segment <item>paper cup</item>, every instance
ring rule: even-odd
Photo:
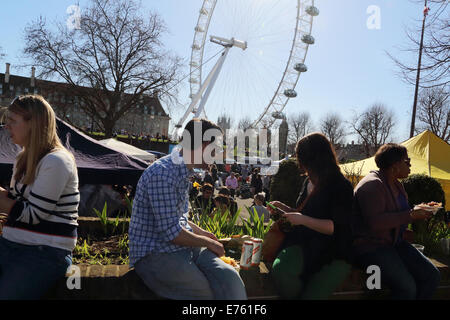
[[[423,254],[424,250],[425,247],[423,245],[417,244],[412,244],[413,248],[414,247]]]

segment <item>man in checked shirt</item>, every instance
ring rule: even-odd
[[[193,168],[208,168],[204,156],[205,150],[214,140],[204,141],[205,134],[209,129],[221,133],[221,129],[212,122],[202,119],[193,119],[185,127],[183,137],[182,148],[158,160],[145,170],[138,183],[134,200],[129,232],[130,267],[134,267],[137,274],[152,291],[165,298],[181,300],[208,300],[215,299],[226,300],[230,299],[239,300],[247,299],[245,288],[238,272],[219,258],[225,254],[223,246],[212,233],[206,231],[188,220],[188,212],[189,198],[188,194],[189,176]]]

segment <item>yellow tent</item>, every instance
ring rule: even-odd
[[[411,174],[424,174],[433,177],[439,181],[445,193],[446,203],[445,211],[450,210],[450,145],[438,137],[430,131],[426,130],[420,134],[400,144],[408,148],[408,154],[411,159]],[[363,178],[366,175],[372,170],[378,170],[373,157],[351,163],[340,165],[344,174],[351,173],[356,173]]]

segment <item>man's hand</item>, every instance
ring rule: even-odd
[[[197,234],[202,235],[216,241],[218,241],[217,237],[212,233],[204,230],[202,228],[200,233]]]
[[[198,235],[207,237],[212,239],[216,241],[218,241],[218,240],[215,235],[203,229],[197,225],[190,221],[188,221],[188,222],[192,229],[193,233],[194,233]]]
[[[208,242],[207,246],[206,244],[207,249],[208,249],[214,253],[219,257],[221,257],[225,255],[225,251],[222,243],[219,242],[210,238],[206,238]]]

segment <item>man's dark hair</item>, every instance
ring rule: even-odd
[[[407,148],[401,145],[393,143],[388,143],[381,146],[377,151],[375,155],[375,161],[378,168],[383,169],[387,169],[397,162],[401,160],[405,157],[407,157]]]
[[[224,204],[228,206],[230,205],[230,201],[229,197],[228,197],[224,195],[220,194],[218,195],[213,199],[216,201],[222,204]]]
[[[230,190],[227,187],[223,186],[225,187],[221,187],[218,192],[218,194],[220,194],[230,196],[231,194]]]
[[[201,189],[203,191],[201,192],[208,191],[206,190],[212,191],[214,190],[213,186],[209,183],[204,183]]]
[[[216,129],[220,131],[223,136],[223,131],[218,125],[213,122],[209,120],[205,119],[194,118],[187,123],[184,129],[183,134],[187,133],[191,140],[190,143],[190,149],[193,150],[200,146],[203,143],[203,139],[205,132],[211,129]],[[195,131],[201,129],[201,137],[200,141],[195,141]],[[210,143],[214,142],[216,136],[212,136]],[[182,142],[183,138],[179,141]]]

